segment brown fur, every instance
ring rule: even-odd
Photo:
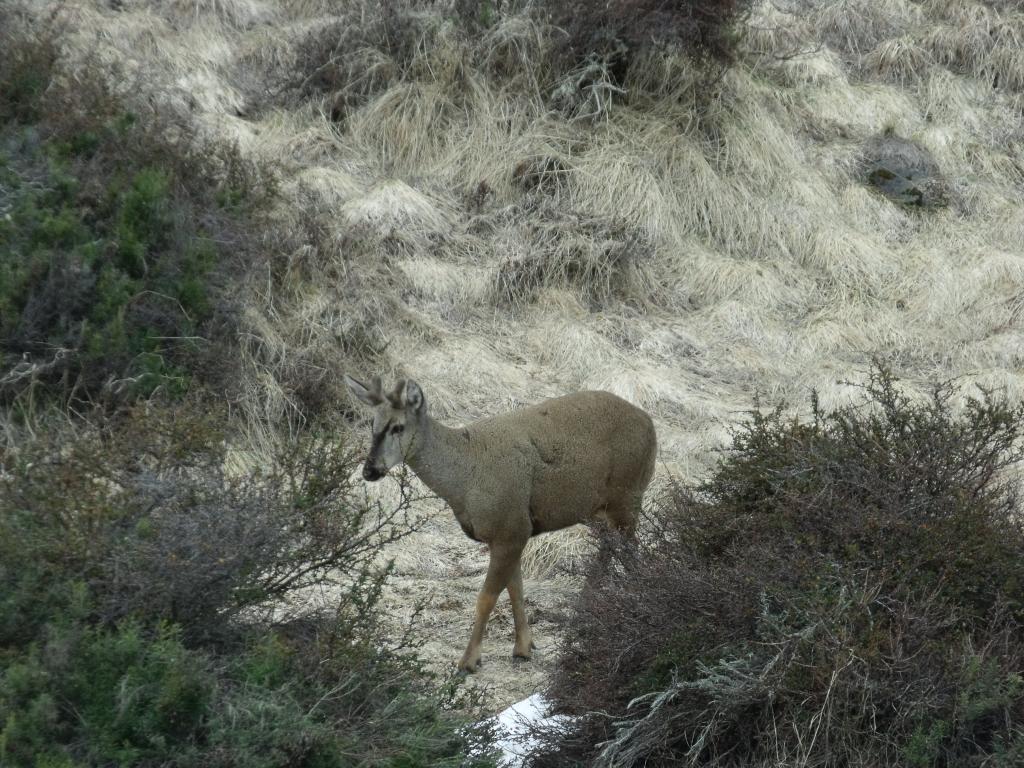
[[[524,608],[520,556],[530,536],[597,519],[632,534],[644,493],[654,472],[656,439],[653,423],[644,411],[608,392],[580,392],[479,421],[458,429],[447,427],[428,416],[420,388],[413,382],[397,386],[391,395],[382,398],[378,382],[370,392],[359,393],[354,380],[349,385],[358,397],[376,408],[375,425],[393,425],[401,421],[405,429],[403,452],[405,461],[427,485],[450,505],[465,534],[490,546],[490,565],[478,600],[472,635],[458,668],[474,672],[480,661],[482,639],[488,618],[501,591],[508,589],[512,603],[516,637],[513,656],[528,659],[533,646]],[[366,465],[378,460],[371,452]]]

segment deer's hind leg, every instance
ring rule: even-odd
[[[525,603],[520,560],[517,559],[514,570],[510,577],[507,587],[512,606],[515,631],[515,642],[513,650],[513,658],[529,660],[534,646],[525,608]]]
[[[643,491],[638,493],[624,494],[622,498],[616,500],[608,505],[604,516],[611,528],[630,539],[634,538],[637,525],[642,509],[642,503]]]
[[[458,665],[458,670],[466,672],[475,672],[479,666],[482,653],[481,647],[488,619],[501,592],[505,590],[514,573],[518,571],[519,560],[524,544],[512,544],[492,542],[490,549],[490,560],[483,587],[480,592],[477,599],[474,623],[469,643]]]

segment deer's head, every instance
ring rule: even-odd
[[[380,377],[376,377],[367,385],[345,374],[345,381],[351,393],[360,401],[373,410],[371,447],[363,468],[363,478],[369,481],[375,481],[384,477],[390,469],[405,460],[415,443],[418,432],[426,418],[426,403],[421,389],[415,381],[400,380],[390,392],[383,393]]]

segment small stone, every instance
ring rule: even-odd
[[[881,135],[869,141],[864,153],[863,168],[867,182],[896,203],[910,206],[936,207],[947,204],[947,184],[936,161],[931,152],[916,142],[891,135]]]

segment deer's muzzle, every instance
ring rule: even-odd
[[[369,462],[364,464],[362,474],[365,480],[370,481],[376,481],[382,478],[386,475],[386,470],[383,470],[373,465]]]

